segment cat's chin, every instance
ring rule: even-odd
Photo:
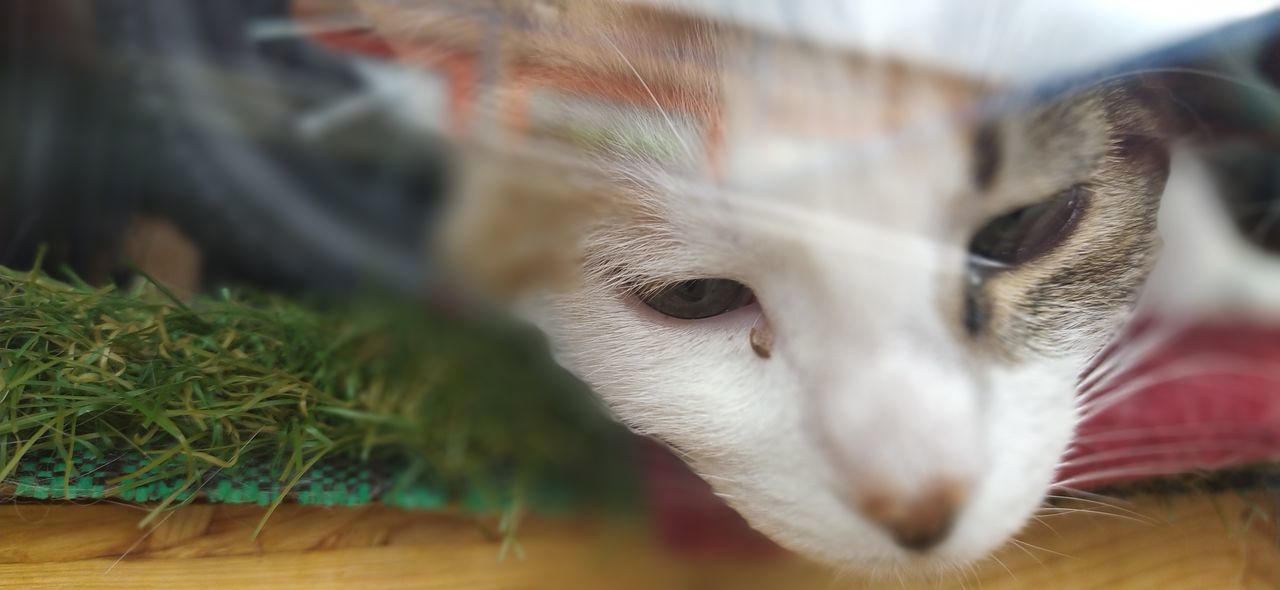
[[[941,578],[959,575],[963,576],[979,567],[1008,542],[1008,537],[991,541],[986,547],[959,548],[955,551],[941,550],[922,553],[911,552],[887,545],[873,555],[863,554],[856,555],[832,553],[821,549],[815,551],[813,547],[796,546],[785,542],[780,544],[794,554],[815,564],[831,570],[841,576],[850,576],[859,579],[894,581],[901,580],[927,580],[936,581]]]
[[[759,506],[735,506],[754,525],[759,521],[759,530],[793,552],[812,561],[859,576],[902,578],[921,576],[932,577],[966,571],[980,566],[1010,544],[1034,519],[1051,488],[1056,457],[1060,456],[1069,439],[1070,427],[1063,425],[1054,433],[1056,420],[1042,426],[1041,447],[1027,456],[1018,457],[1016,452],[1005,453],[1000,461],[988,471],[948,537],[935,547],[925,551],[912,551],[899,546],[857,512],[829,507],[803,518],[751,518],[758,510],[776,514]]]
[[[984,539],[958,538],[933,551],[922,553],[909,551],[886,545],[884,552],[873,557],[806,553],[802,548],[794,548],[793,551],[815,562],[832,568],[837,571],[873,579],[937,579],[938,577],[966,573],[993,559],[993,555],[1011,542],[1015,535],[993,536]]]

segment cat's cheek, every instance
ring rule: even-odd
[[[1041,505],[1053,484],[1056,471],[1072,438],[1077,418],[1074,379],[1085,358],[1027,363],[1015,368],[1001,368],[993,371],[987,416],[986,446],[991,463],[968,509],[957,524],[954,541],[947,548],[948,557],[964,561],[979,559],[1000,546],[1026,526]]]

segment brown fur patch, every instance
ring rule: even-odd
[[[1083,185],[1090,195],[1083,217],[1075,231],[1052,254],[1017,268],[992,274],[981,292],[990,310],[991,336],[1003,356],[1017,357],[1028,352],[1051,355],[1075,352],[1102,344],[1131,309],[1152,266],[1159,242],[1156,230],[1158,205],[1168,173],[1168,153],[1154,116],[1132,94],[1119,87],[1106,87],[1068,98],[1031,119],[1032,144],[1047,146],[1031,158],[1051,162],[1053,166],[1025,185],[1041,185],[1046,191],[1067,188],[1044,183],[1054,181],[1062,183],[1088,169]],[[1066,140],[1077,142],[1072,149]]]

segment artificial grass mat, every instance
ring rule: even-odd
[[[541,338],[530,329],[502,319],[425,311],[425,306],[385,299],[343,304],[307,304],[278,296],[228,292],[182,303],[148,280],[129,291],[56,280],[43,273],[0,270],[0,493],[23,498],[76,500],[105,498],[155,503],[151,515],[194,500],[275,505],[286,500],[309,504],[346,505],[379,502],[407,508],[456,509],[510,516],[528,509],[552,514],[591,505],[627,503],[634,488],[625,435],[594,406],[583,387],[551,363]]]

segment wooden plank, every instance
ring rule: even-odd
[[[816,588],[937,588],[1137,589],[1280,588],[1280,532],[1275,521],[1280,494],[1274,492],[1141,500],[1118,508],[1080,503],[1085,512],[1048,516],[1022,536],[1023,547],[1011,547],[963,577],[873,580],[843,577],[783,555],[776,559],[689,558],[669,554],[643,543],[637,533],[580,522],[530,520],[519,535],[523,558],[498,559],[501,542],[466,518],[402,511],[378,506],[335,509],[283,505],[257,539],[250,536],[262,513],[258,507],[196,505],[173,511],[148,531],[136,526],[145,513],[137,507],[101,503],[92,505],[34,504],[0,506],[0,588],[241,588],[245,589],[332,588]]]

